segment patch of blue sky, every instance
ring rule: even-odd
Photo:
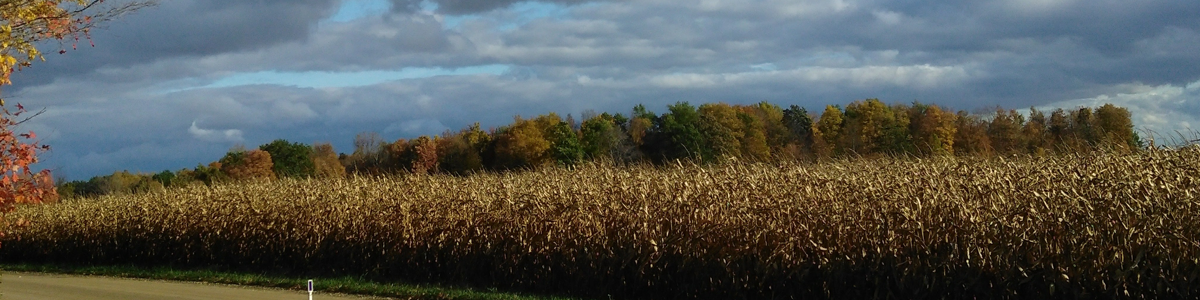
[[[501,30],[512,30],[536,20],[543,19],[563,19],[567,17],[571,11],[571,7],[564,5],[552,3],[538,2],[519,2],[512,5],[509,10],[516,15],[516,18],[507,22],[498,28]]]
[[[384,0],[343,0],[340,4],[338,11],[326,21],[339,22],[348,22],[365,17],[381,15],[385,14],[391,9],[391,5],[390,1]]]
[[[505,74],[511,67],[507,65],[496,64],[456,68],[406,68],[399,70],[380,70],[356,72],[326,72],[322,71],[302,72],[288,72],[266,71],[236,74],[219,79],[208,85],[184,90],[204,88],[217,88],[253,85],[273,85],[314,88],[350,87],[367,86],[397,80],[430,78],[440,76],[497,75]]]
[[[536,20],[543,19],[563,19],[568,17],[573,7],[554,3],[536,2],[518,2],[505,9],[504,13],[494,14],[473,14],[457,16],[444,16],[443,23],[444,28],[449,29],[455,29],[466,21],[490,18],[499,23],[496,29],[502,31],[511,31]]]

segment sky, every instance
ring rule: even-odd
[[[118,171],[153,172],[190,168],[216,160],[237,144],[252,148],[280,138],[302,143],[331,142],[339,152],[351,152],[354,135],[374,131],[388,140],[438,134],[480,122],[484,129],[509,124],[515,115],[534,116],[550,112],[578,117],[585,111],[627,113],[639,102],[659,114],[675,102],[748,104],[762,101],[819,111],[825,106],[876,97],[887,103],[923,102],[968,111],[998,106],[1014,109],[1117,105],[1129,108],[1139,131],[1167,134],[1200,126],[1200,16],[1200,1],[1176,0],[959,0],[597,0],[161,0],[161,4],[105,24],[91,34],[91,41],[42,44],[47,60],[19,71],[0,93],[8,101],[46,112],[21,126],[52,147],[39,165],[73,181]]]

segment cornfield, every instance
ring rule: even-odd
[[[1200,292],[1200,150],[1192,149],[1120,155],[1099,153],[1083,156],[974,159],[959,158],[862,160],[814,164],[731,164],[710,166],[614,167],[599,165],[463,177],[424,176],[357,178],[342,180],[296,180],[193,187],[133,196],[112,196],[21,208],[7,218],[31,220],[32,225],[10,228],[0,247],[0,261],[29,263],[161,265],[363,277],[618,299],[1003,299],[1055,298],[1110,299],[1196,299]]]

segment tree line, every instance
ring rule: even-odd
[[[241,180],[270,180],[279,178],[342,177],[353,175],[416,174],[442,174],[465,175],[477,172],[515,170],[556,165],[571,166],[588,161],[601,160],[621,164],[649,162],[659,164],[682,160],[706,163],[729,161],[766,162],[784,160],[815,161],[848,157],[904,156],[925,157],[936,156],[1047,155],[1085,152],[1099,149],[1127,152],[1144,148],[1126,108],[1110,105],[1043,112],[1031,107],[1027,114],[999,107],[978,113],[948,110],[937,105],[918,103],[888,105],[876,99],[865,99],[844,106],[828,105],[818,114],[795,105],[785,108],[766,102],[749,105],[710,103],[697,107],[683,101],[668,106],[666,112],[658,115],[642,105],[634,106],[629,115],[585,112],[581,122],[569,114],[565,119],[552,112],[528,119],[517,115],[509,125],[485,130],[477,123],[458,131],[447,131],[440,135],[387,141],[372,131],[355,136],[353,152],[338,154],[328,142],[309,145],[279,140],[249,150],[237,146],[218,161],[188,169],[150,174],[135,174],[123,171],[82,181],[59,184],[59,194],[67,197],[144,192],[173,186]]]

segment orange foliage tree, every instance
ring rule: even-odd
[[[258,149],[248,151],[234,150],[229,152],[220,161],[220,170],[235,180],[267,180],[276,178],[273,168],[273,163],[272,158],[268,152]]]
[[[150,5],[155,5],[155,1],[132,2],[105,9],[98,9],[105,0],[0,0],[0,86],[11,83],[10,78],[13,72],[43,58],[36,46],[39,41],[72,39],[77,42],[81,37],[87,37],[89,29],[95,24]],[[18,203],[36,203],[58,199],[49,171],[33,172],[32,165],[38,162],[38,153],[50,149],[45,145],[40,145],[33,132],[17,133],[15,127],[29,118],[20,119],[26,109],[18,103],[15,111],[9,111],[2,100],[0,100],[0,160],[0,225],[4,225],[3,214],[12,210]]]
[[[17,111],[10,111],[6,108],[0,108],[0,164],[0,205],[0,209],[4,212],[12,210],[15,205],[21,203],[36,203],[56,199],[56,194],[49,170],[44,170],[35,173],[31,166],[38,162],[38,153],[50,149],[45,145],[39,145],[33,132],[21,133],[16,133],[12,130],[22,122],[18,118],[26,111],[22,105],[17,104]],[[4,103],[0,99],[0,107]]]

